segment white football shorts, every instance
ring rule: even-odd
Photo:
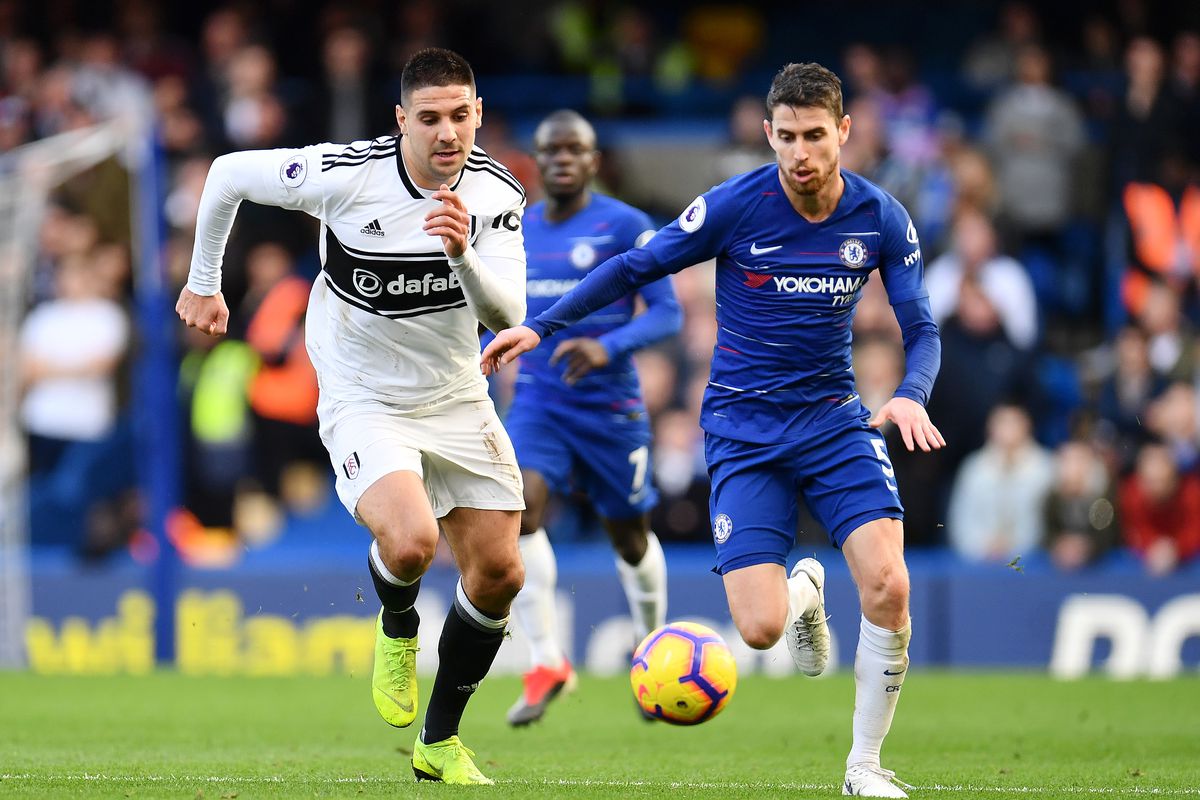
[[[440,519],[456,507],[509,510],[524,510],[523,483],[512,444],[497,415],[490,399],[448,402],[422,412],[400,412],[378,403],[330,403],[322,407],[320,433],[336,475],[336,488],[340,501],[361,525],[356,509],[359,499],[373,483],[392,471],[407,470],[421,475],[436,517]]]

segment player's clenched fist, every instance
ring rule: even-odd
[[[481,356],[481,370],[484,375],[491,375],[497,373],[501,367],[511,362],[522,354],[534,349],[541,342],[541,337],[533,330],[524,326],[517,326],[500,331],[484,350]]]
[[[227,331],[229,310],[221,292],[211,296],[197,295],[185,287],[181,291],[176,307],[176,311],[181,320],[189,327],[194,327],[211,336],[224,335]]]

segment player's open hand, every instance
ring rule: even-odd
[[[564,341],[557,347],[549,360],[550,365],[556,365],[560,359],[566,358],[567,362],[563,378],[568,385],[573,385],[592,370],[606,366],[610,363],[611,359],[606,347],[594,338],[575,338]]]
[[[221,292],[211,296],[196,295],[185,286],[181,291],[176,307],[176,311],[181,320],[189,327],[193,327],[210,336],[220,336],[226,334],[229,317],[229,310]]]
[[[535,348],[541,342],[541,337],[533,330],[524,326],[518,326],[500,331],[484,350],[481,356],[481,370],[484,375],[495,375],[502,366],[510,363],[522,354]]]
[[[894,397],[881,407],[868,423],[873,428],[879,428],[889,420],[895,423],[899,429],[906,448],[910,451],[914,451],[914,444],[922,450],[926,452],[944,447],[946,443],[942,435],[932,423],[924,407],[915,401],[904,397]]]
[[[428,235],[441,237],[445,253],[452,258],[461,257],[469,243],[470,217],[461,198],[444,183],[433,193],[432,199],[441,202],[441,206],[427,214],[423,228]]]

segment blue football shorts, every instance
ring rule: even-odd
[[[644,410],[627,412],[533,403],[522,397],[512,404],[505,422],[521,469],[540,473],[552,491],[563,495],[577,488],[587,495],[600,517],[619,520],[639,517],[655,507],[658,497],[652,481],[651,434],[648,417]]]
[[[882,433],[868,427],[869,413],[857,400],[821,419],[802,439],[770,444],[751,443],[705,434],[706,460],[711,481],[710,516],[717,553],[716,573],[720,574],[761,563],[784,564],[794,542],[798,519],[798,495],[802,495],[812,515],[827,529],[832,544],[840,548],[850,533],[867,522],[883,518],[903,519],[903,509],[896,486],[894,473]]]

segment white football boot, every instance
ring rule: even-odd
[[[786,643],[796,666],[806,676],[818,676],[826,669],[830,652],[830,637],[825,610],[824,593],[825,572],[823,567],[815,558],[804,558],[793,567],[789,580],[810,580],[816,589],[819,601],[813,610],[790,623],[785,630]]]
[[[856,796],[878,798],[908,798],[908,794],[895,784],[900,783],[907,788],[914,788],[896,779],[893,771],[884,769],[877,764],[859,763],[847,767],[842,792],[843,796]]]

